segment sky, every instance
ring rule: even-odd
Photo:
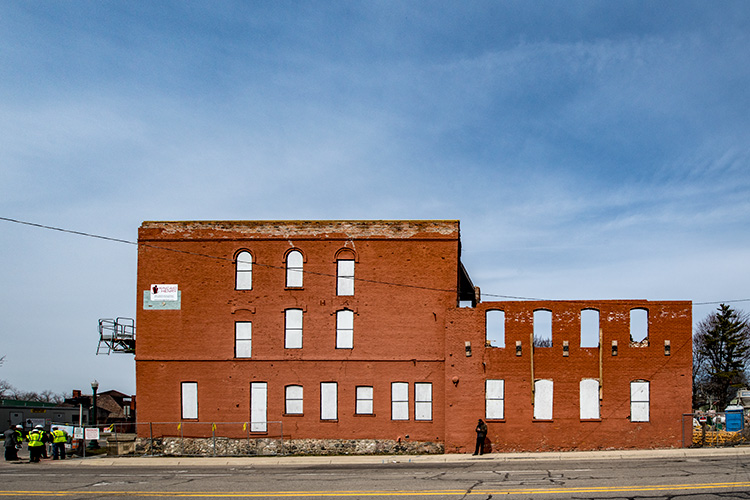
[[[87,392],[95,378],[105,390],[135,394],[133,355],[96,356],[98,318],[136,317],[136,233],[143,220],[460,219],[463,263],[485,301],[508,298],[691,300],[696,323],[724,302],[741,311],[750,309],[750,2],[741,1],[393,1],[52,1],[7,1],[0,2],[0,351],[0,378],[25,391]],[[120,242],[27,225],[23,222],[125,240]]]

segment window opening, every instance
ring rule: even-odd
[[[321,420],[337,420],[337,382],[322,382],[320,386],[321,408]]]
[[[251,382],[251,410],[250,414],[251,418],[251,423],[250,428],[251,432],[267,432],[267,382]]]
[[[600,419],[599,388],[599,380],[595,379],[582,379],[579,384],[580,396],[580,417],[582,420],[589,419]]]
[[[235,358],[250,358],[252,353],[252,322],[235,322]]]
[[[581,330],[580,347],[599,347],[600,316],[600,312],[595,309],[583,309],[580,313]]]
[[[650,391],[649,382],[647,381],[633,381],[631,384],[631,422],[648,422],[650,417],[649,412]]]
[[[337,260],[337,295],[342,296],[349,296],[354,295],[354,260]]]
[[[486,419],[504,419],[504,380],[498,379],[487,379],[485,385],[485,390],[486,406],[485,415]]]
[[[505,346],[505,311],[499,310],[488,310],[486,313],[486,346],[504,348]]]
[[[540,379],[535,381],[534,402],[534,419],[539,420],[551,420],[553,417],[553,381],[551,380]]]
[[[648,310],[642,308],[630,309],[630,341],[636,343],[645,343],[647,346],[648,338]]]
[[[373,399],[373,386],[358,386],[356,389],[356,408],[355,410],[356,414],[373,414],[374,410]]]
[[[392,382],[392,405],[391,420],[409,420],[409,405],[408,390],[409,384],[405,382]]]
[[[181,382],[181,400],[182,406],[181,415],[182,419],[197,419],[198,415],[197,382]]]
[[[550,310],[540,309],[534,311],[533,322],[533,329],[534,347],[552,347],[552,313]]]
[[[286,263],[286,287],[303,287],[303,256],[301,252],[293,249],[287,256]]]
[[[339,310],[336,315],[336,348],[345,349],[353,349],[353,311],[349,310]]]
[[[236,262],[236,290],[252,290],[252,261],[253,263],[252,255],[247,251],[242,251],[237,255]]]
[[[291,385],[286,387],[285,402],[285,414],[303,414],[303,387],[299,385]]]
[[[285,348],[290,349],[302,349],[303,317],[303,311],[300,309],[287,309],[285,312]]]
[[[415,383],[415,420],[432,420],[432,383]]]

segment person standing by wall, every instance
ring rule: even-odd
[[[488,430],[487,425],[480,418],[475,429],[477,435],[476,440],[475,450],[473,455],[482,455],[485,440]]]

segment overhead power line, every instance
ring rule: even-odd
[[[54,231],[119,243],[184,254],[234,263],[236,260],[226,257],[194,252],[112,237],[36,223],[0,216],[0,220],[13,223]],[[443,292],[453,292],[453,290],[390,282],[353,277],[355,281],[392,286]],[[551,299],[495,294],[483,292],[481,296],[517,300],[540,301],[551,301],[556,299]],[[709,305],[715,305],[727,303],[748,302],[750,298],[704,302],[693,302],[692,306]],[[337,278],[334,274],[311,271],[302,269],[302,273],[306,274]],[[251,264],[262,267],[285,270],[285,267],[255,262],[251,262]]]

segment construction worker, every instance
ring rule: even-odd
[[[14,461],[18,460],[17,451],[17,436],[15,427],[13,426],[4,432],[5,460],[8,461]]]
[[[22,425],[19,424],[15,426],[17,438],[17,442],[19,445],[23,442],[25,438]]]
[[[43,441],[42,426],[38,424],[28,435],[28,446],[29,450],[30,462],[39,462],[42,454],[42,448],[46,446]]]
[[[68,434],[64,430],[57,427],[53,427],[52,433],[53,451],[53,460],[58,460],[58,457],[63,460],[66,458],[65,446],[68,440]]]
[[[42,448],[42,453],[41,458],[47,459],[49,458],[48,453],[48,448],[47,443],[52,443],[51,433],[45,430],[43,426],[40,426],[40,431],[42,435],[42,441],[44,444]]]

